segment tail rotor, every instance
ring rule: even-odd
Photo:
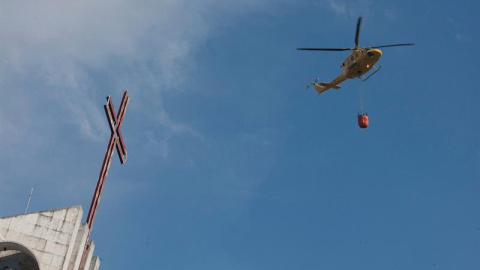
[[[307,89],[314,85],[319,83],[320,81],[321,80],[317,77],[314,82],[309,83],[306,87],[306,89]]]

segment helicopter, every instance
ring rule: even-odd
[[[377,68],[375,65],[382,55],[382,51],[379,48],[403,46],[411,46],[415,44],[411,43],[396,44],[368,47],[359,47],[359,36],[362,17],[359,17],[357,22],[355,40],[355,48],[297,48],[297,50],[314,51],[353,51],[342,63],[340,67],[343,69],[343,72],[329,83],[321,82],[320,83],[318,78],[307,86],[308,87],[313,86],[319,94],[322,93],[331,88],[340,89],[339,84],[348,79],[357,78],[361,78],[365,81],[379,71],[381,67],[381,65]],[[374,72],[366,77],[365,76],[373,67]]]

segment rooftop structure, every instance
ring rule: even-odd
[[[98,270],[100,261],[98,257],[92,257],[94,246],[93,241],[87,239],[89,233],[87,223],[80,223],[83,215],[83,210],[81,206],[75,206],[71,207],[56,209],[21,215],[0,218],[0,270],[8,270],[6,269],[16,270]],[[86,244],[90,247],[85,254],[85,267],[79,268],[82,260],[83,251]]]

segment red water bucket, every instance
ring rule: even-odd
[[[358,117],[358,124],[360,128],[367,128],[369,123],[368,114],[364,113],[366,114],[359,114]]]

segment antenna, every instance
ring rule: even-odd
[[[26,214],[31,200],[33,193],[33,189],[32,187],[30,194],[29,193],[29,198],[27,202],[26,207],[24,214]]]

